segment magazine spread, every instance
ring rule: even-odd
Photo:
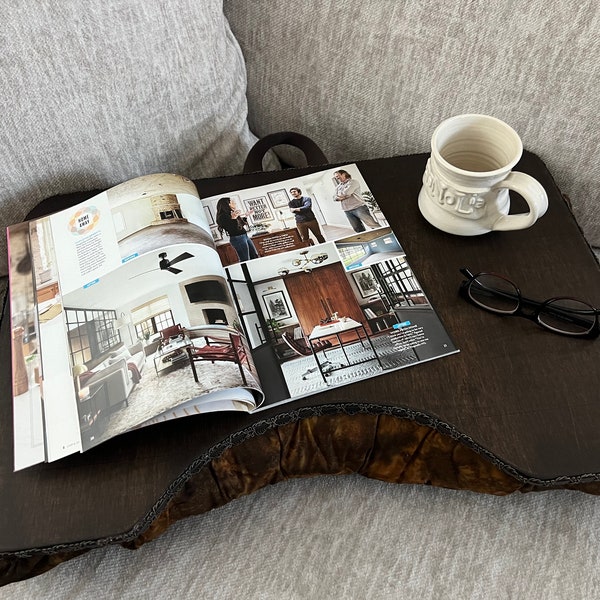
[[[170,419],[220,410],[254,411],[456,352],[455,348],[411,269],[400,241],[390,227],[356,165],[348,165],[201,200],[192,181],[170,174],[151,175],[130,180],[72,208],[9,228],[10,288],[12,338],[15,470],[83,451],[125,432]]]

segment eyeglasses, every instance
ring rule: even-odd
[[[466,268],[461,268],[460,272],[468,278],[461,283],[460,293],[463,298],[482,309],[500,315],[524,317],[555,333],[586,338],[596,338],[600,333],[600,326],[598,316],[600,311],[587,303],[578,299],[569,297],[557,297],[540,302],[523,297],[518,287],[505,277],[494,273],[481,273],[474,275]]]

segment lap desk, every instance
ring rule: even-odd
[[[357,164],[399,238],[416,275],[460,352],[250,415],[227,413],[202,415],[156,425],[121,436],[84,453],[14,473],[12,469],[12,414],[10,388],[10,332],[7,318],[2,319],[0,347],[3,400],[0,410],[0,582],[5,583],[37,574],[85,550],[113,542],[134,548],[157,536],[177,519],[209,510],[239,496],[290,477],[353,472],[388,481],[428,484],[497,494],[553,488],[569,488],[600,494],[600,369],[600,341],[567,338],[547,332],[526,319],[499,317],[469,305],[458,294],[461,267],[504,274],[520,286],[524,295],[539,300],[561,295],[579,297],[596,306],[600,303],[600,268],[550,173],[538,157],[526,152],[517,168],[536,177],[549,193],[549,211],[530,229],[467,238],[446,234],[430,226],[419,213],[417,199],[427,154],[364,161]],[[288,170],[196,181],[202,197],[291,178],[296,172]],[[47,200],[37,214],[55,210],[91,194]],[[319,169],[311,167],[295,171],[300,175]]]

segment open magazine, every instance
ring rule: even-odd
[[[8,229],[10,269],[15,470],[84,451],[124,432],[170,419],[222,410],[254,411],[456,352],[455,348],[411,269],[400,240],[391,229],[356,165],[352,164],[201,200],[192,181],[170,174],[149,175],[125,182],[76,206]]]

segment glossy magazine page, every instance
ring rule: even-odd
[[[226,205],[244,215],[245,228],[228,231],[214,223],[211,228],[254,359],[265,394],[264,408],[447,355],[457,351],[412,269],[401,242],[401,232],[393,232],[356,164],[347,164],[264,186],[232,191],[227,194],[202,199],[203,205],[213,215]]]
[[[153,175],[126,182],[70,209],[12,228],[9,232],[14,255],[11,284],[14,338],[14,379],[15,431],[15,469],[45,460],[52,461],[95,445],[160,417],[166,420],[187,414],[177,408],[184,403],[189,415],[219,409],[250,411],[261,401],[262,395],[245,338],[235,327],[237,315],[210,231],[209,220],[192,182],[176,175]],[[218,394],[219,403],[211,402],[210,394],[233,389],[230,400]],[[29,257],[28,270],[17,257],[19,253]]]

